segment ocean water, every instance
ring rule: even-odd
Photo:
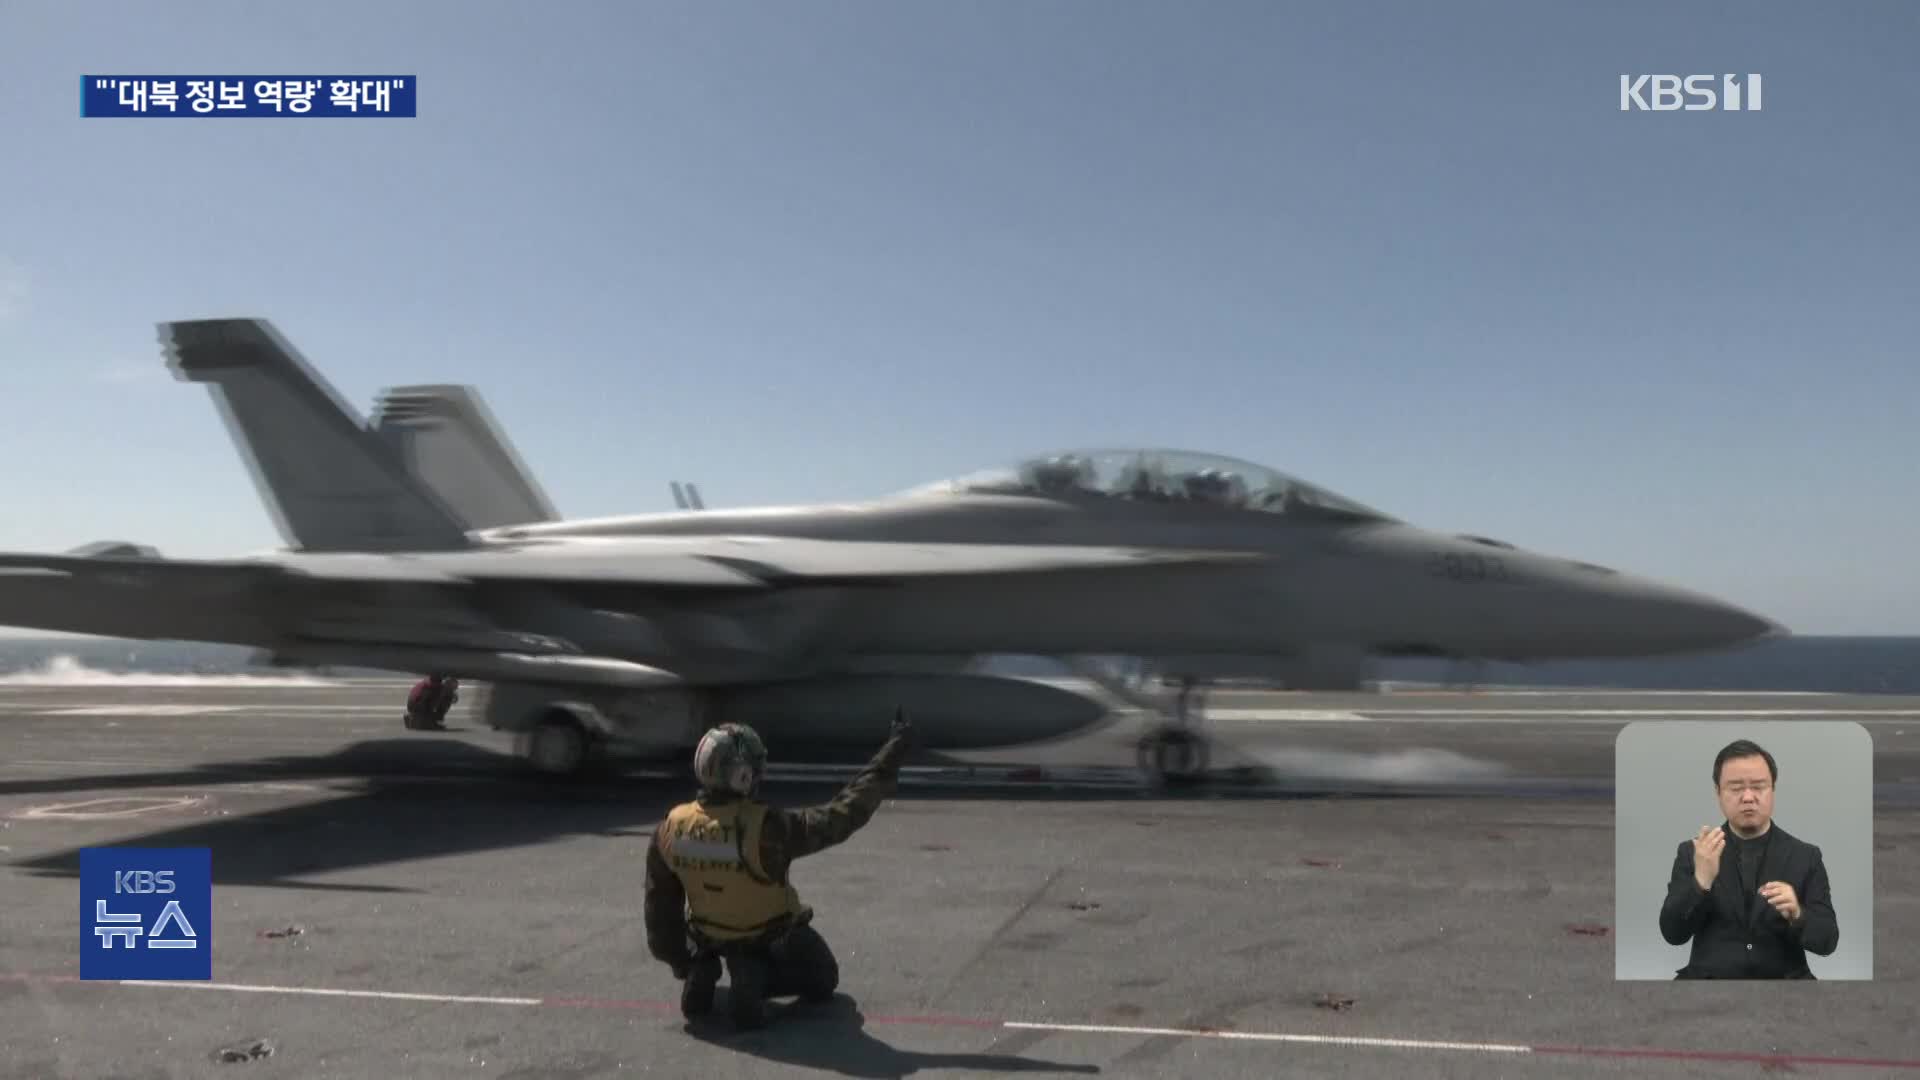
[[[1525,667],[1507,664],[1489,664],[1480,680],[1489,685],[1595,687],[1668,690],[1789,691],[1870,694],[1920,694],[1920,637],[1837,637],[1791,637],[1724,653],[1648,660],[1562,662]],[[1446,664],[1430,661],[1404,661],[1384,666],[1394,673],[1383,677],[1420,681],[1445,679]]]
[[[1434,660],[1397,660],[1376,662],[1370,675],[1374,681],[1419,684],[1467,684],[1492,687],[1559,687],[1620,689],[1881,694],[1920,694],[1920,637],[1832,637],[1786,638],[1723,653],[1641,660],[1555,662],[1532,665],[1489,663],[1472,667]],[[1010,674],[1043,674],[1058,670],[1052,662],[1033,658],[1006,658],[992,667]]]
[[[1774,691],[1920,695],[1920,637],[1798,637],[1773,641],[1728,653],[1638,661],[1570,662],[1527,666],[1489,663],[1470,675],[1472,683],[1479,686],[1629,688],[1667,690]],[[269,678],[283,682],[320,680],[328,678],[403,677],[391,672],[341,669],[308,672],[257,665],[253,650],[206,644],[95,639],[0,639],[0,683],[78,684],[113,681],[126,675]],[[1395,682],[1445,683],[1462,681],[1468,671],[1437,661],[1412,660],[1381,663],[1373,672],[1376,679]],[[1026,657],[994,657],[981,668],[1010,675],[1053,675],[1064,671],[1051,661]]]

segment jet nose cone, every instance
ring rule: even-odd
[[[1773,640],[1791,637],[1792,633],[1788,627],[1776,621],[1748,613],[1748,617],[1753,619],[1761,624],[1761,628],[1754,636],[1754,640]]]
[[[1639,657],[1724,651],[1787,635],[1786,628],[1774,621],[1706,594],[1654,580],[1619,574],[1596,580],[1584,578],[1571,583],[1559,612],[1570,637],[1581,643],[1578,652],[1592,656]]]
[[[1694,593],[1670,590],[1671,597],[1665,611],[1666,633],[1684,648],[1707,650],[1730,648],[1790,636],[1787,628],[1777,622],[1736,606]]]

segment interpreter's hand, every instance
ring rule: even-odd
[[[1758,891],[1768,902],[1775,909],[1790,923],[1798,920],[1802,913],[1796,892],[1789,883],[1775,881],[1763,885]]]
[[[903,708],[897,706],[895,716],[891,723],[890,734],[896,737],[905,735],[910,732],[913,723],[906,715]]]
[[[1705,826],[1693,837],[1694,857],[1694,874],[1696,882],[1703,891],[1710,890],[1719,872],[1721,855],[1725,845],[1725,833],[1717,826]]]

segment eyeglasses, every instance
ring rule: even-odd
[[[1731,782],[1723,785],[1723,791],[1734,794],[1740,794],[1750,790],[1757,794],[1764,794],[1773,787],[1770,782],[1761,781],[1759,782]]]

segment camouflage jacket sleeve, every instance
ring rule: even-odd
[[[654,958],[669,965],[690,962],[691,954],[685,919],[685,897],[683,885],[666,861],[659,845],[659,831],[664,822],[654,830],[647,847],[644,886],[643,913],[648,949]]]
[[[797,810],[772,808],[767,815],[761,848],[761,862],[774,881],[784,881],[791,862],[842,843],[867,824],[883,800],[896,790],[899,766],[906,747],[905,736],[890,737],[873,758],[829,803]]]

